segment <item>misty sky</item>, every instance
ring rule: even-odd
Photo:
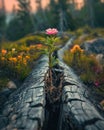
[[[17,3],[17,0],[5,0],[5,3],[6,9],[8,12],[12,11],[13,5],[17,5],[18,1]],[[37,9],[36,8],[35,0],[31,0],[32,11],[33,10]],[[49,1],[50,0],[42,0],[42,4],[44,8],[45,4],[46,6]]]
[[[6,9],[9,13],[10,12],[12,11],[13,5],[17,5],[18,1],[17,3],[17,0],[5,0],[5,3]],[[32,10],[35,10],[36,8],[35,0],[31,0],[31,4]],[[40,0],[42,1],[42,5],[44,8],[47,4],[48,2],[49,4],[49,0]],[[75,0],[79,3],[80,3],[84,0]]]

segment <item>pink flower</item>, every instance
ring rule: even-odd
[[[97,81],[94,82],[94,83],[97,88],[99,86],[99,82]]]
[[[54,35],[58,33],[58,30],[54,28],[48,28],[50,29],[46,29],[46,34],[50,35]]]

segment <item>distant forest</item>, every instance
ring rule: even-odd
[[[47,7],[43,9],[41,5],[41,0],[36,0],[37,6],[37,11],[35,12],[31,12],[30,0],[17,0],[18,2],[18,8],[16,11],[15,7],[13,8],[12,17],[9,22],[8,24],[6,21],[7,17],[5,9],[5,5],[4,0],[1,0],[0,7],[0,41],[4,40],[4,39],[12,41],[17,40],[20,38],[21,38],[28,34],[45,30],[47,28],[52,27],[57,28],[61,32],[65,31],[70,30],[72,31],[84,26],[89,26],[93,28],[100,27],[104,27],[104,1],[102,0],[84,0],[84,4],[80,9],[76,7],[78,6],[75,0],[50,0],[50,2],[47,6]]]

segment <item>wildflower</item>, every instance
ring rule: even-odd
[[[27,55],[26,58],[27,60],[30,59],[30,56]]]
[[[97,68],[96,71],[96,73],[99,73],[103,71],[99,68]]]
[[[29,51],[31,49],[28,47],[27,46],[26,51]]]
[[[95,81],[94,84],[97,88],[99,86],[99,82],[97,81]]]
[[[7,52],[7,50],[3,49],[2,48],[1,52],[4,56]]]
[[[57,49],[55,46],[55,44],[58,40],[59,39],[55,37],[55,34],[59,33],[58,32],[58,30],[54,28],[53,29],[49,28],[48,30],[47,28],[45,32],[47,32],[45,33],[51,36],[47,36],[45,44],[47,46],[47,50],[46,48],[45,52],[48,56],[49,62],[48,60],[49,68],[49,73],[50,83],[50,87],[54,86],[53,85],[52,76],[52,68],[56,63],[57,65],[58,60],[53,56],[54,51],[58,50]]]
[[[83,49],[80,50],[83,54],[84,50]]]
[[[22,56],[18,55],[20,56],[16,57],[20,60],[22,59]]]
[[[76,50],[81,50],[80,46],[78,45],[74,45],[73,50],[78,51]]]
[[[12,60],[15,64],[17,62],[17,58],[13,57],[15,58],[12,58]]]
[[[30,45],[30,49],[34,49],[35,47],[35,45]]]
[[[16,49],[14,48],[12,48],[12,52],[15,52]]]
[[[102,67],[98,66],[94,66],[93,69],[96,74],[103,72],[102,71]]]
[[[36,47],[37,49],[41,49],[42,48],[42,44],[37,44]]]
[[[24,65],[28,64],[27,63],[26,59],[24,59],[23,62]]]
[[[74,49],[73,48],[69,51],[72,53],[74,53]]]
[[[9,61],[12,61],[12,57],[11,58],[10,56]]]
[[[4,61],[5,59],[5,57],[1,57],[1,60]]]
[[[75,46],[70,50],[72,52],[70,53],[75,53],[76,51],[83,52],[84,50],[79,47],[81,46],[77,45],[73,45]]]
[[[17,58],[13,57],[15,58],[11,57],[10,56],[9,61],[16,63],[17,62]]]
[[[48,28],[50,29],[46,29],[46,34],[51,35],[56,35],[58,32],[58,30],[54,28]]]

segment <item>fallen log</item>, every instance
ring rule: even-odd
[[[43,127],[43,123],[45,119],[44,115],[45,111],[44,108],[45,104],[45,100],[44,83],[44,76],[48,68],[47,58],[43,57],[42,58],[38,60],[35,67],[32,72],[29,76],[25,81],[21,87],[16,90],[16,91],[12,93],[8,99],[9,100],[5,103],[4,110],[3,110],[1,115],[0,116],[0,130],[22,130],[20,129],[27,130],[38,130],[42,128]]]
[[[104,130],[104,118],[98,111],[94,105],[90,102],[88,92],[85,87],[81,82],[79,78],[75,75],[71,69],[72,68],[70,68],[62,62],[60,64],[64,69],[64,81],[63,85],[62,102],[62,108],[60,114],[61,112],[60,119],[60,126],[59,130],[70,130],[68,129],[75,130]]]

